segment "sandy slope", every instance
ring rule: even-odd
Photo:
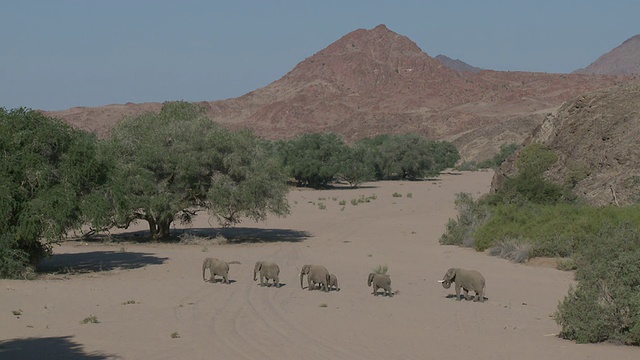
[[[225,245],[136,244],[132,243],[86,244],[71,241],[58,248],[47,266],[67,266],[75,270],[94,269],[73,275],[52,275],[37,281],[0,281],[0,358],[40,358],[48,352],[51,358],[198,359],[438,359],[638,359],[640,349],[610,345],[579,345],[553,336],[559,329],[550,317],[572,281],[572,274],[542,267],[518,265],[466,249],[437,244],[448,218],[456,216],[452,203],[456,192],[471,192],[475,197],[488,190],[492,173],[481,172],[443,175],[439,181],[371,183],[367,188],[321,191],[293,190],[290,195],[292,214],[286,218],[271,218],[263,223],[246,222],[238,228],[223,231],[227,237],[246,239]],[[436,282],[450,266],[480,269],[487,279],[487,303],[457,302]],[[301,291],[297,273],[305,263],[323,264],[339,277],[341,292]],[[242,262],[230,268],[231,285],[202,282],[201,261],[208,256]],[[259,259],[276,261],[281,267],[282,288],[261,288],[252,281],[253,263]],[[392,298],[372,296],[366,285],[367,275],[376,265],[388,265],[393,287],[401,293]],[[203,215],[193,226],[193,232],[211,232],[208,219]],[[355,206],[349,200],[375,194],[377,199]],[[88,315],[95,315],[100,324],[79,324]],[[12,310],[22,310],[21,316],[12,315]],[[122,304],[133,299],[136,304]],[[396,191],[403,197],[392,197]],[[170,337],[176,331],[180,338]]]

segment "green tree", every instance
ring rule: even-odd
[[[283,154],[282,159],[291,177],[295,178],[301,186],[308,186],[314,188],[318,188],[326,186],[330,181],[334,180],[340,169],[340,165],[343,154],[347,151],[347,146],[341,138],[334,134],[330,133],[314,133],[312,134],[305,134],[288,142],[282,149]]]
[[[269,212],[279,215],[288,213],[286,176],[278,162],[251,132],[245,131],[230,131],[222,128],[207,118],[202,109],[188,102],[169,102],[164,104],[160,113],[148,113],[124,120],[113,130],[112,137],[107,144],[107,151],[115,156],[118,164],[109,194],[110,222],[126,228],[131,222],[142,220],[147,222],[153,240],[170,237],[170,226],[176,219],[188,224],[195,214],[194,208],[208,209],[224,226],[239,223],[242,217],[258,220],[263,219]]]
[[[367,160],[373,164],[376,176],[379,180],[404,179],[414,180],[429,176],[437,175],[440,171],[453,166],[460,156],[455,146],[447,142],[430,141],[416,134],[383,135],[359,141],[357,145],[368,149]]]
[[[375,178],[373,164],[367,160],[367,148],[360,146],[355,146],[353,147],[347,147],[344,152],[339,167],[339,177],[348,183],[351,187],[355,188],[364,182],[372,180]]]
[[[62,240],[68,230],[79,227],[86,219],[84,212],[88,197],[96,187],[106,183],[110,164],[98,156],[96,136],[73,128],[61,121],[47,117],[39,112],[23,108],[10,110],[0,109],[0,204],[0,255],[5,266],[1,270],[0,276],[7,277],[17,276],[27,263],[34,264],[44,256],[50,254],[52,245]],[[10,268],[6,267],[8,263],[15,264]]]
[[[548,170],[557,160],[557,155],[543,144],[532,144],[525,147],[522,151],[516,163],[516,166],[518,171],[516,175],[506,179],[504,185],[494,194],[488,200],[489,204],[506,203],[528,201],[539,204],[554,204],[560,202],[570,202],[574,200],[575,196],[571,194],[569,190],[548,181],[544,179],[544,172]]]

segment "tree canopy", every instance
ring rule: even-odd
[[[68,230],[81,226],[85,220],[84,209],[87,204],[87,198],[95,188],[107,182],[107,175],[111,166],[109,162],[99,156],[95,135],[74,129],[61,121],[47,117],[39,112],[23,108],[8,110],[0,107],[0,204],[0,256],[4,265],[0,271],[2,276],[11,277],[20,272],[20,268],[29,263],[35,264],[41,257],[50,253],[52,244],[61,240]]]
[[[271,157],[255,136],[247,131],[232,131],[224,129],[210,120],[198,106],[185,102],[168,102],[163,105],[160,113],[148,113],[123,120],[113,130],[111,139],[106,143],[106,150],[115,157],[117,165],[108,196],[109,205],[104,206],[111,209],[109,221],[124,227],[137,220],[147,221],[153,239],[170,237],[170,225],[177,220],[186,223],[190,222],[197,208],[209,210],[223,225],[236,224],[244,217],[256,220],[263,219],[269,212],[280,215],[288,213],[286,176],[276,159]]]

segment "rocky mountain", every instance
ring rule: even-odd
[[[558,160],[545,174],[546,178],[559,184],[575,183],[574,191],[593,205],[608,205],[612,204],[627,205],[640,200],[640,107],[640,82],[634,82],[578,96],[562,105],[555,114],[548,116],[543,122],[523,144],[540,143],[546,145],[558,155]],[[507,160],[495,174],[492,184],[493,192],[501,186],[506,176],[510,176],[516,173],[515,165],[519,151]]]
[[[531,123],[531,114],[546,114],[556,109],[561,103],[587,91],[608,87],[629,80],[621,76],[598,76],[578,74],[554,74],[523,72],[482,71],[477,73],[455,71],[425,53],[411,40],[390,30],[382,24],[372,29],[357,29],[300,63],[280,79],[268,85],[237,98],[202,103],[211,119],[229,128],[251,128],[258,135],[268,139],[285,139],[311,132],[333,132],[342,136],[349,142],[383,133],[398,133],[415,132],[432,139],[445,139],[454,141],[465,135],[464,143],[470,143],[469,137],[478,129],[493,129],[492,132],[475,132],[487,137],[475,143],[482,148],[473,149],[467,146],[462,154],[464,160],[477,160],[473,156],[497,153],[503,140],[508,136],[510,141],[518,142],[524,140],[538,123]],[[61,118],[79,128],[97,132],[101,136],[108,136],[110,129],[124,117],[160,109],[161,103],[129,104],[92,108],[75,108],[46,114]],[[524,128],[515,127],[523,118],[530,120]],[[499,125],[511,121],[514,126],[504,127]]]
[[[622,44],[601,56],[594,62],[589,65],[585,68],[577,70],[573,73],[586,74],[611,75],[630,74],[640,74],[640,33],[626,40]]]
[[[452,59],[444,55],[440,54],[434,58],[439,61],[444,65],[451,69],[461,72],[466,72],[477,73],[483,70],[481,68],[472,66],[459,59]]]

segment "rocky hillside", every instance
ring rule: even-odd
[[[456,139],[463,135],[469,136],[477,129],[493,128],[490,137],[476,143],[483,144],[484,149],[470,149],[469,154],[491,154],[499,151],[501,138],[506,136],[498,125],[530,114],[551,112],[564,101],[584,92],[611,86],[628,79],[618,76],[569,75],[540,73],[483,71],[477,73],[452,70],[424,52],[411,40],[390,30],[383,24],[370,30],[357,29],[302,62],[279,80],[238,98],[199,103],[205,107],[210,118],[229,128],[251,128],[260,136],[270,139],[288,138],[311,132],[335,132],[350,141],[383,133],[398,133],[415,132],[433,139]],[[129,104],[93,108],[74,108],[49,114],[60,118],[80,128],[96,132],[101,136],[108,136],[109,130],[124,117],[147,111],[158,111],[161,103]],[[521,129],[511,128],[509,136],[523,139],[530,134],[530,126]],[[470,160],[470,156],[463,152],[463,159]]]
[[[483,70],[481,68],[472,66],[459,59],[452,59],[444,55],[440,54],[434,58],[439,61],[444,65],[451,69],[461,72],[465,72],[478,73]]]
[[[607,205],[612,204],[627,205],[639,200],[640,188],[640,81],[582,95],[562,105],[554,115],[548,116],[527,140],[523,144],[540,143],[545,144],[558,155],[558,160],[545,175],[551,181],[560,184],[576,181],[575,192],[593,205]],[[494,177],[492,187],[493,191],[503,183],[505,177],[515,174],[516,155],[503,164]]]
[[[601,56],[594,62],[585,68],[577,70],[573,73],[588,74],[609,75],[632,74],[640,74],[640,33],[626,40],[622,44]]]

